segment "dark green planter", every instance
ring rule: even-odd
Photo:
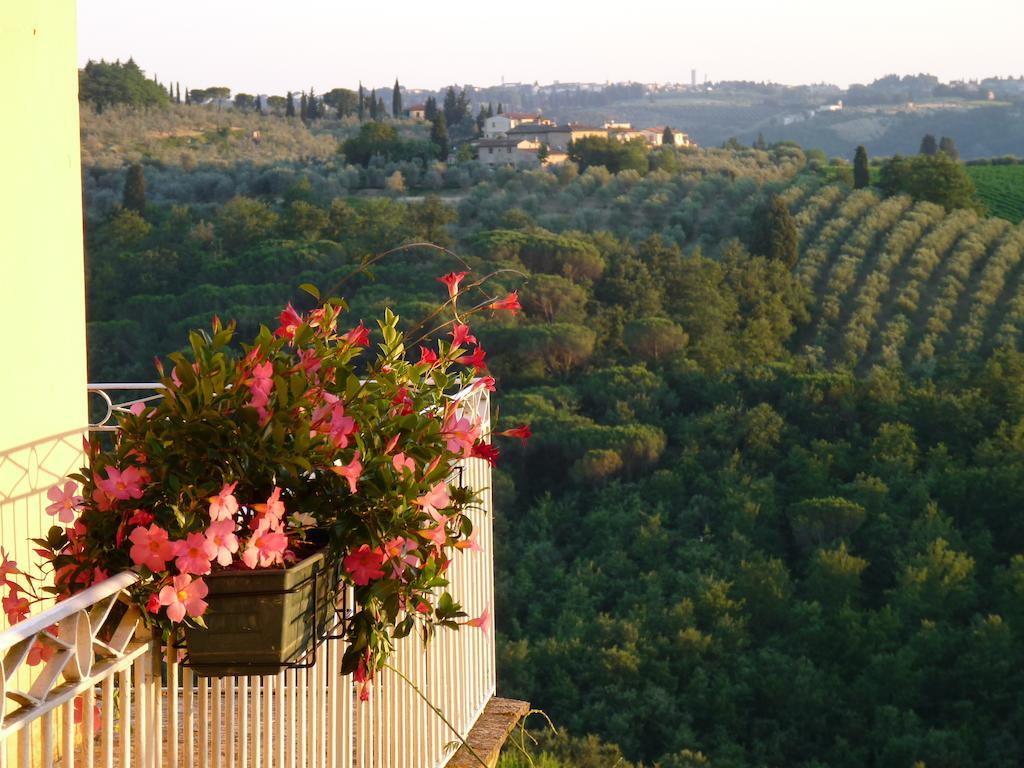
[[[219,571],[204,577],[209,589],[206,600],[210,606],[204,615],[208,629],[186,628],[185,635],[189,664],[198,675],[214,677],[237,675],[260,675],[275,674],[289,664],[300,660],[325,633],[334,617],[333,594],[338,578],[337,567],[331,567],[324,551],[320,551],[285,569]]]

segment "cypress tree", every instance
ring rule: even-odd
[[[175,101],[177,104],[181,104],[181,100],[180,83],[176,81],[176,87],[175,85],[176,90]]]
[[[191,103],[191,96],[190,92],[188,88],[186,88],[185,101],[186,105],[190,105]]]
[[[358,90],[357,111],[359,121],[362,122],[365,118],[365,94],[364,89],[360,81]]]
[[[377,98],[375,89],[373,89],[370,94],[369,99],[369,116],[371,120],[378,120],[377,103]]]
[[[385,103],[383,97],[378,97],[377,112],[377,119],[382,120],[387,117],[387,113]]]
[[[497,108],[497,114],[503,114],[503,106],[501,102],[499,102]]]
[[[306,92],[302,92],[300,100],[300,119],[304,121],[309,120],[308,103]]]
[[[662,144],[666,146],[675,146],[675,137],[673,132],[670,126],[666,126],[663,132],[662,139]]]
[[[938,144],[933,134],[928,134],[923,137],[921,144],[919,154],[927,156],[933,156],[937,154],[938,150]]]
[[[959,161],[960,157],[959,153],[956,147],[955,142],[951,137],[943,136],[940,140],[938,147],[939,152],[946,154],[951,159],[955,161]]]
[[[868,158],[865,146],[861,145],[856,148],[853,167],[854,189],[862,189],[870,186],[870,176]]]
[[[146,184],[142,166],[138,163],[134,163],[129,166],[127,173],[123,191],[123,206],[126,209],[135,211],[143,215],[146,207]]]
[[[424,114],[425,119],[432,122],[437,117],[437,108],[436,99],[432,96],[427,98],[425,105]]]
[[[294,98],[293,94],[290,90],[287,94],[286,111],[286,117],[295,117],[295,109]]]
[[[799,258],[799,245],[797,229],[791,213],[783,200],[777,196],[773,196],[768,203],[759,210],[755,218],[751,249],[754,254],[781,261],[790,269],[794,268]]]
[[[398,80],[396,77],[392,95],[392,118],[397,119],[401,116],[403,111],[402,98]]]
[[[449,146],[447,126],[443,112],[438,112],[433,121],[430,134],[430,140],[438,149],[439,159],[443,161],[446,159],[449,153]]]
[[[768,147],[762,133],[759,132],[758,136],[753,145],[753,148],[759,150],[764,150]]]

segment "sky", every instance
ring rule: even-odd
[[[173,4],[151,0],[78,0],[79,63],[92,59],[134,59],[150,75],[188,87],[228,86],[234,92],[276,94],[313,88],[319,93],[334,87],[390,86],[397,77],[405,87],[438,89],[449,84],[491,85],[505,82],[689,82],[691,69],[697,69],[699,79],[772,81],[790,84],[829,82],[844,86],[890,74],[931,73],[944,80],[1024,74],[1019,31],[1024,27],[1024,0],[708,0],[698,3],[685,0],[500,2],[492,0],[389,0],[385,3],[347,0],[177,0]]]

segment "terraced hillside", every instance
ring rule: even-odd
[[[796,272],[812,294],[811,321],[796,335],[797,350],[834,364],[867,368],[874,364],[899,364],[913,370],[928,371],[941,356],[985,354],[997,346],[1018,344],[1024,327],[1024,228],[1000,218],[981,217],[970,211],[945,212],[941,207],[900,196],[884,199],[868,189],[852,192],[828,185],[812,193],[788,191],[785,195],[801,237],[801,257]]]

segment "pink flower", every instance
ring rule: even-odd
[[[78,484],[72,481],[67,481],[62,488],[58,485],[51,488],[47,491],[47,496],[53,503],[46,507],[46,512],[51,515],[58,515],[61,522],[71,523],[75,516],[75,512],[83,502],[83,498],[75,494]]]
[[[243,563],[251,569],[258,567],[268,567],[275,564],[283,564],[285,552],[288,543],[287,536],[275,527],[271,527],[271,522],[269,518],[264,517],[259,526],[253,533],[241,558]]]
[[[471,456],[474,444],[480,437],[480,431],[479,426],[473,426],[470,420],[464,416],[460,418],[453,411],[448,414],[442,429],[442,435],[446,438],[448,450],[455,454],[465,457]]]
[[[83,711],[84,704],[82,695],[74,698],[73,713],[73,721],[77,724],[82,724],[84,718]],[[94,703],[92,715],[93,719],[93,725],[94,731],[99,731],[102,727],[102,721],[99,704]]]
[[[491,376],[484,376],[477,379],[473,382],[472,389],[486,388],[490,392],[496,392],[495,379]]]
[[[43,643],[37,639],[33,644],[26,659],[26,664],[33,666],[47,662],[55,655],[57,649]],[[58,630],[57,625],[54,625],[47,629],[52,634],[56,635]]]
[[[327,393],[323,394],[324,405],[319,406],[314,412],[313,420],[320,431],[328,433],[333,444],[339,449],[346,448],[349,443],[349,437],[356,429],[355,420],[345,415],[344,405],[337,396]]]
[[[474,458],[480,458],[484,460],[493,467],[496,466],[499,454],[499,450],[490,444],[482,443],[474,443],[471,454]]]
[[[166,606],[168,618],[175,623],[181,622],[186,615],[193,617],[199,617],[205,612],[208,606],[203,599],[208,593],[208,587],[202,579],[193,580],[189,575],[182,574],[173,577],[172,584],[163,587],[159,593],[158,599],[161,606]]]
[[[476,337],[470,334],[470,329],[468,325],[455,322],[453,325],[453,331],[449,334],[453,336],[452,346],[457,347],[467,343],[474,344],[478,343]]]
[[[154,573],[164,571],[168,560],[174,557],[174,548],[169,541],[167,532],[156,524],[152,524],[149,528],[137,527],[130,533],[129,538],[133,545],[130,551],[130,556],[135,565],[144,566]]]
[[[521,309],[518,297],[518,291],[513,291],[504,298],[491,303],[485,308],[492,310],[506,310],[510,311],[514,314]]]
[[[236,498],[233,494],[238,482],[229,485],[225,484],[217,495],[209,499],[210,507],[210,517],[212,521],[217,521],[231,519],[239,510],[239,506]]]
[[[445,509],[451,505],[449,490],[447,485],[444,481],[440,481],[427,493],[415,499],[415,503],[423,508],[425,512],[431,515],[435,520],[442,521],[446,518],[439,514],[439,510]]]
[[[438,279],[438,281],[444,283],[448,288],[450,298],[454,300],[459,290],[459,285],[467,273],[463,271],[464,272],[452,272]]]
[[[226,566],[230,564],[239,547],[239,543],[235,533],[235,522],[229,519],[215,521],[207,528],[206,533],[207,540],[214,550],[214,557],[219,565]]]
[[[270,520],[271,527],[277,528],[284,518],[286,511],[284,502],[279,499],[282,491],[280,487],[275,486],[271,494],[264,505],[253,505],[271,519]]]
[[[456,549],[462,550],[467,549],[472,552],[481,552],[483,551],[477,540],[477,532],[475,528],[469,537],[458,542],[454,545]]]
[[[488,367],[484,361],[486,353],[482,346],[476,346],[469,356],[461,357],[458,362],[468,366],[472,366],[476,371],[484,370]]]
[[[401,578],[406,566],[418,567],[420,563],[418,557],[414,553],[417,549],[416,543],[412,540],[399,536],[384,544],[384,552],[392,568],[391,578],[397,580]]]
[[[467,620],[466,625],[480,628],[486,636],[488,635],[491,624],[491,616],[488,608],[485,608],[478,618]]]
[[[136,509],[126,523],[131,526],[146,526],[153,522],[154,518],[153,514],[147,511],[140,509]]]
[[[429,541],[433,543],[435,551],[439,553],[447,541],[447,535],[446,524],[443,518],[435,523],[436,525],[426,527],[419,532]]]
[[[341,476],[347,479],[351,493],[355,494],[357,490],[357,482],[362,473],[363,467],[359,460],[360,456],[359,450],[355,450],[353,460],[348,465],[332,467],[332,471]]]
[[[302,318],[289,303],[285,309],[279,315],[280,326],[275,332],[275,336],[286,338],[290,340],[293,339],[298,328],[303,322]]]
[[[345,557],[343,561],[344,570],[352,577],[354,583],[359,586],[366,586],[371,579],[376,579],[384,576],[384,571],[380,569],[383,562],[383,556],[379,549],[371,549],[367,544],[363,544],[354,552]]]
[[[360,324],[343,335],[343,340],[353,346],[369,346],[369,332],[361,320]]]
[[[411,458],[406,456],[404,452],[400,452],[392,457],[392,463],[394,468],[400,475],[403,474],[403,470],[408,470],[411,472],[415,473],[415,461]]]
[[[129,467],[122,471],[108,465],[107,470],[107,478],[97,480],[96,485],[110,496],[118,500],[137,499],[142,498],[142,486],[145,481],[145,476],[137,467]]]
[[[434,365],[438,360],[438,356],[434,351],[421,345],[420,347],[421,355],[420,364]]]
[[[5,551],[0,550],[0,585],[9,585],[13,587],[17,587],[16,583],[9,580],[10,575],[21,575],[22,573],[17,566],[17,562],[9,559]]]
[[[158,613],[161,605],[160,603],[158,594],[152,593],[149,598],[146,605],[146,609],[149,613],[154,614]]]
[[[528,424],[515,428],[496,433],[498,436],[509,437],[513,437],[521,439],[523,445],[525,446],[526,440],[532,436],[532,433]]]
[[[201,533],[190,533],[185,540],[179,540],[174,543],[174,550],[176,558],[175,565],[180,573],[203,575],[210,573],[211,569],[211,560],[218,555],[214,545]]]
[[[19,589],[16,585],[10,584],[8,595],[2,599],[2,608],[6,616],[9,623],[13,625],[21,621],[27,617],[30,609],[30,601],[21,594]]]

